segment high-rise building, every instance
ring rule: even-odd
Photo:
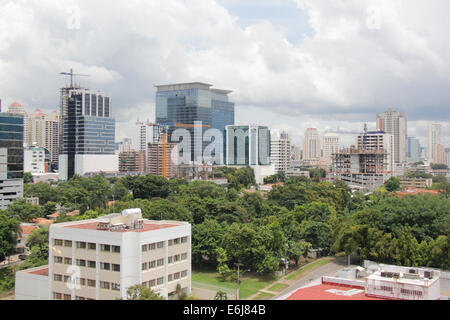
[[[215,89],[211,89],[212,85],[199,82],[163,85],[156,86],[157,90],[156,97],[156,123],[168,127],[168,142],[179,142],[172,139],[173,132],[177,129],[185,129],[190,134],[191,140],[191,147],[189,151],[191,160],[198,164],[203,163],[202,155],[204,150],[210,142],[203,140],[203,135],[207,129],[216,129],[224,135],[226,125],[234,125],[235,113],[235,107],[234,103],[230,102],[228,96],[233,91]]]
[[[320,141],[318,132],[316,128],[308,128],[305,133],[305,137],[303,141],[303,160],[319,160],[321,157],[321,143]]]
[[[17,102],[15,102],[11,104],[8,109],[8,113],[13,114],[17,114],[25,116],[26,115],[26,111],[25,110],[21,104]]]
[[[112,116],[111,103],[111,98],[102,92],[78,87],[67,87],[61,89],[61,130],[59,164],[59,176],[61,180],[66,180],[71,178],[74,174],[83,175],[90,172],[99,172],[118,171],[118,156],[115,152],[115,120]]]
[[[283,131],[277,130],[270,130],[270,161],[273,166],[276,173],[281,172],[287,173],[290,168],[291,156],[291,148],[290,141],[288,133]]]
[[[58,169],[59,151],[59,135],[60,117],[58,111],[53,111],[48,115],[44,113],[39,109],[35,109],[33,113],[27,115],[25,121],[25,144],[29,146],[35,146],[47,149],[50,154],[50,159],[51,169]]]
[[[448,167],[449,169],[450,167],[450,148],[446,148],[445,151],[445,163]]]
[[[119,171],[122,172],[145,172],[146,167],[145,160],[146,159],[145,155],[143,151],[139,151],[132,150],[119,153]]]
[[[417,162],[421,157],[421,148],[420,143],[418,139],[414,137],[408,137],[408,160],[411,162]]]
[[[326,133],[323,138],[323,157],[325,160],[327,165],[331,165],[332,161],[332,155],[337,152],[339,151],[340,138],[339,135],[332,133]]]
[[[177,154],[178,150],[178,144],[174,143],[163,143],[163,141],[152,143],[148,143],[148,151],[146,167],[148,173],[166,178],[174,178],[177,174],[177,170],[178,160],[175,155]]]
[[[431,163],[439,163],[439,161],[442,157],[440,153],[442,153],[441,140],[441,125],[437,123],[429,123],[427,133],[427,160]]]
[[[403,163],[407,162],[408,154],[407,126],[407,118],[406,113],[398,112],[390,108],[386,112],[377,114],[377,129],[386,133],[393,135],[394,139],[394,143],[393,147],[394,151],[394,155],[393,155],[395,163]]]
[[[34,174],[41,174],[49,172],[50,154],[48,150],[42,147],[32,146],[27,146],[24,150],[24,172],[28,172]]]
[[[24,130],[24,119],[22,114],[0,113],[0,209],[6,209],[11,202],[18,198],[23,197],[23,166],[24,156],[23,152]]]
[[[226,126],[226,166],[248,166],[253,168],[255,174],[256,182],[262,184],[265,177],[275,174],[275,169],[270,163],[270,133],[269,128],[264,126],[235,125]]]
[[[49,227],[49,244],[53,250],[49,250],[48,265],[20,271],[16,275],[15,298],[20,300],[109,300],[126,299],[128,287],[142,284],[167,299],[177,293],[179,289],[188,296],[191,292],[191,225],[187,222],[161,220],[157,221],[142,219],[141,209],[128,209],[119,213],[111,214],[95,219],[54,224]]]

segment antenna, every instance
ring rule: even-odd
[[[73,72],[73,68],[72,70],[71,68],[69,73],[65,72],[62,72],[59,74],[63,75],[70,76],[70,83],[72,89],[73,86],[73,77],[76,76],[81,76],[90,77],[90,75],[78,74],[74,74]]]

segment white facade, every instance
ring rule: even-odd
[[[408,148],[407,125],[407,118],[405,113],[398,112],[390,108],[384,113],[377,114],[377,129],[393,135],[393,156],[394,162],[398,163],[402,163],[407,162],[408,154]]]
[[[50,300],[50,285],[48,273],[48,266],[38,267],[21,271],[17,271],[15,275],[15,300]]]
[[[437,123],[429,123],[427,133],[427,159],[429,163],[438,163],[439,153],[440,149],[439,146],[441,146],[441,125]]]
[[[115,172],[119,171],[119,157],[117,154],[111,155],[75,155],[75,174],[82,176],[87,173],[96,172]],[[60,167],[59,176],[59,180],[67,180],[68,176],[67,167],[68,169],[68,155],[59,155],[59,169]]]
[[[319,135],[317,129],[313,128],[308,128],[305,133],[305,137],[303,141],[303,160],[319,160],[321,157],[321,143],[319,137]]]
[[[38,147],[28,147],[24,149],[24,172],[29,172],[33,174],[42,174],[47,172],[45,164],[45,149]]]
[[[324,135],[323,140],[323,157],[328,165],[332,165],[332,154],[337,153],[339,150],[340,139],[339,135],[331,133],[328,133]]]
[[[272,165],[274,165],[275,174],[276,173],[281,171],[285,173],[290,169],[291,155],[291,148],[290,141],[289,137],[287,133],[279,130],[271,130],[270,133],[271,138],[270,145],[270,161]]]

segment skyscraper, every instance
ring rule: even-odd
[[[288,133],[283,131],[277,130],[270,130],[270,160],[274,167],[276,173],[281,172],[287,173],[290,168],[291,156],[291,148],[290,141]]]
[[[427,136],[427,159],[430,163],[441,164],[444,159],[443,152],[444,154],[444,147],[441,143],[441,125],[437,123],[429,123],[428,127]]]
[[[19,114],[4,113],[0,113],[0,209],[6,209],[7,207],[14,199],[23,197],[23,145],[24,123],[23,115]]]
[[[168,142],[179,142],[172,139],[173,132],[177,129],[185,129],[190,133],[191,139],[191,161],[202,162],[202,159],[194,158],[195,155],[201,155],[204,149],[209,143],[203,140],[203,135],[205,131],[212,128],[217,129],[224,135],[226,125],[234,125],[235,111],[235,104],[229,101],[228,95],[233,91],[215,89],[211,89],[212,85],[199,82],[188,83],[161,85],[156,86],[157,90],[156,97],[156,120],[157,124],[168,126]],[[197,123],[201,121],[201,130],[195,130]]]
[[[326,133],[323,138],[323,156],[325,160],[327,165],[331,165],[332,161],[332,154],[336,153],[339,151],[339,147],[340,139],[339,135],[332,133]]]
[[[111,110],[110,97],[101,92],[79,87],[67,87],[61,89],[61,144],[59,160],[59,175],[61,180],[66,180],[71,178],[75,174],[82,175],[89,172],[112,171],[118,171],[118,155],[115,154],[115,121],[112,115]]]
[[[319,160],[321,157],[321,143],[320,141],[318,132],[316,128],[308,128],[305,133],[305,137],[303,141],[303,160]]]
[[[405,113],[398,112],[391,108],[389,108],[386,112],[377,114],[377,129],[386,133],[393,135],[394,139],[394,143],[393,147],[394,151],[394,161],[397,163],[404,163],[407,161],[408,153],[407,128],[407,118]]]
[[[408,160],[411,162],[415,162],[417,161],[421,158],[420,153],[421,155],[421,150],[420,143],[418,139],[414,137],[408,137]]]

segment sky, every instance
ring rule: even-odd
[[[306,128],[317,127],[321,136],[326,132],[340,133],[343,146],[351,144],[366,122],[370,130],[375,128],[376,114],[391,108],[406,113],[408,118],[408,135],[416,137],[426,146],[426,128],[429,121],[442,123],[442,143],[450,148],[450,44],[448,40],[450,1],[446,0],[133,0],[95,0],[0,0],[0,95],[4,109],[14,101],[20,102],[28,112],[38,108],[48,112],[59,108],[59,88],[69,83],[69,79],[58,74],[70,70],[91,76],[76,78],[81,85],[101,90],[111,95],[114,115],[116,119],[116,141],[131,137],[136,140],[136,120],[154,119],[155,85],[198,81],[213,84],[215,88],[231,90],[230,100],[236,103],[236,124],[255,124],[288,131],[293,144],[301,145]]]

